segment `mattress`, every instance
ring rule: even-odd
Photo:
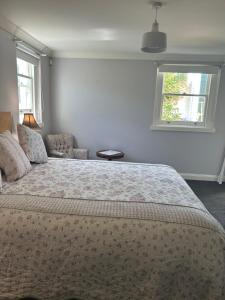
[[[80,300],[138,300],[187,299],[224,300],[225,280],[225,236],[223,228],[210,214],[182,178],[173,168],[163,165],[138,164],[121,162],[89,161],[58,159],[50,159],[47,164],[35,165],[30,173],[14,183],[4,183],[0,198],[0,264],[0,299],[18,299],[25,296],[34,296],[44,300],[65,300],[73,297]]]

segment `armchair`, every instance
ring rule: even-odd
[[[72,134],[50,134],[52,135],[47,135],[46,140],[47,148],[49,156],[53,157],[62,158],[67,158],[84,159],[88,159],[88,150],[86,149],[82,149],[74,147],[74,138]]]

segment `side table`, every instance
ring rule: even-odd
[[[96,152],[96,156],[102,158],[106,159],[110,161],[114,159],[119,159],[124,157],[124,153],[122,151],[114,150],[101,150]]]

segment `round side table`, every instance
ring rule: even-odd
[[[96,152],[96,156],[102,158],[106,159],[110,161],[114,159],[119,159],[124,157],[124,153],[122,151],[112,150],[101,150]]]

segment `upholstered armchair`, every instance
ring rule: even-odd
[[[74,147],[74,138],[72,134],[50,134],[52,135],[47,135],[46,140],[47,149],[48,151],[48,155],[52,157],[63,158],[87,159],[88,159],[88,150],[86,149],[82,149]]]

